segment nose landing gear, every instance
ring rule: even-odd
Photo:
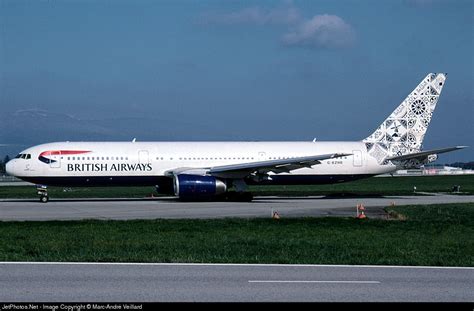
[[[40,202],[45,203],[47,203],[49,200],[48,192],[47,190],[47,186],[42,185],[38,185],[36,186],[37,190],[37,194],[39,195],[40,201]]]

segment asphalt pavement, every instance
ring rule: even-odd
[[[0,301],[21,302],[37,301],[100,302],[283,302],[459,302],[474,302],[474,268],[418,267],[288,265],[202,264],[150,264],[68,263],[0,263]]]
[[[270,217],[275,210],[282,217],[325,217],[338,216],[351,217],[356,215],[356,205],[361,204],[365,205],[367,217],[386,217],[384,208],[392,205],[399,206],[403,205],[457,203],[474,202],[474,195],[421,195],[419,196],[391,196],[362,198],[297,197],[288,198],[274,197],[256,197],[253,202],[182,202],[172,198],[126,199],[53,199],[47,203],[41,203],[37,200],[0,200],[0,221],[33,221],[93,219],[116,220],[143,219],[180,219],[219,218],[236,217],[241,218]]]

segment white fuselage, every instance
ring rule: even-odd
[[[368,155],[364,142],[59,142],[40,145],[24,150],[21,154],[25,156],[11,160],[7,166],[8,173],[28,181],[39,184],[68,186],[123,185],[157,185],[170,179],[166,173],[179,168],[209,168],[218,166],[315,155],[321,154],[338,153],[351,154],[343,157],[321,161],[321,163],[310,167],[296,169],[287,173],[269,173],[273,182],[266,179],[265,184],[308,184],[341,182],[396,171],[396,166],[390,164],[380,165],[375,158]]]

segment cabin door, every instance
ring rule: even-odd
[[[61,166],[61,156],[60,151],[58,152],[54,152],[54,154],[51,154],[50,157],[50,167],[53,168],[60,168]]]
[[[359,150],[354,150],[352,151],[353,155],[353,166],[356,167],[361,167],[362,165],[362,152]]]

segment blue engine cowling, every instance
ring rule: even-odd
[[[202,199],[211,198],[214,196],[225,193],[227,189],[226,184],[222,181],[212,176],[204,176],[184,174],[174,175],[174,189],[175,195],[182,199]]]

